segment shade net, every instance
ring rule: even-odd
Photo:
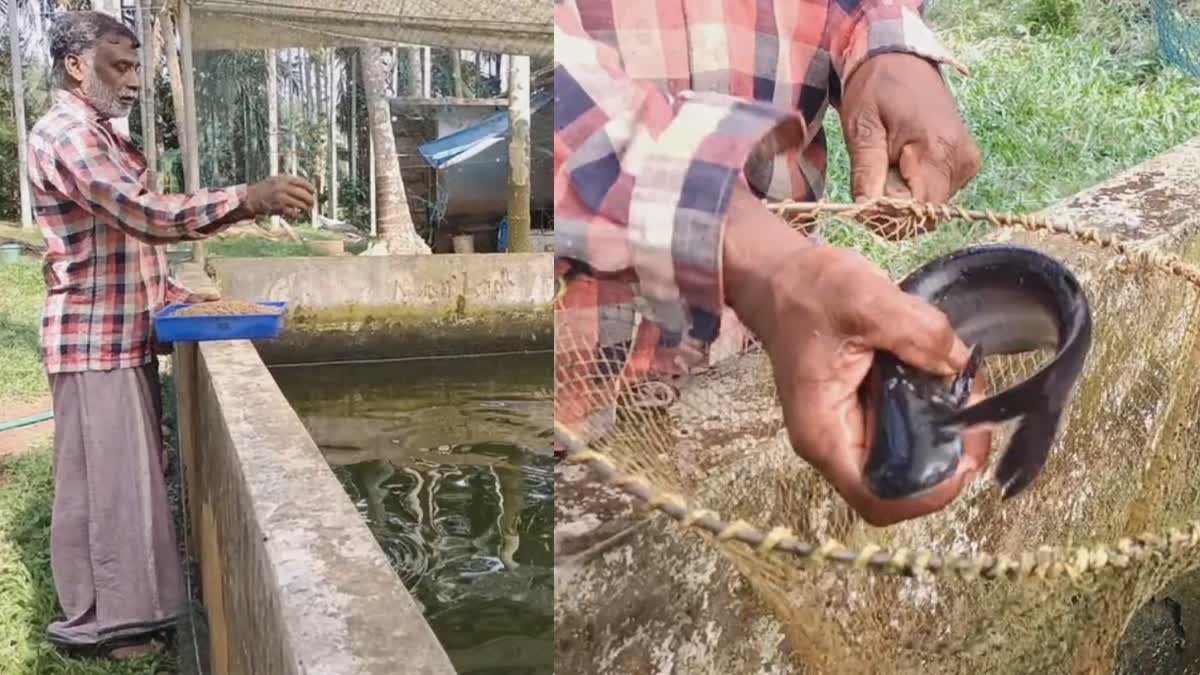
[[[453,0],[240,0],[192,0],[194,48],[198,50],[237,50],[252,45],[256,48],[394,46],[399,43],[434,47],[466,49],[542,57],[549,57],[553,51],[551,4],[548,0]]]
[[[1200,3],[1193,0],[1152,0],[1152,12],[1163,60],[1172,65],[1195,77],[1200,77]]]

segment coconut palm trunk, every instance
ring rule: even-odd
[[[373,255],[428,254],[432,251],[416,232],[409,206],[398,159],[387,93],[388,69],[384,62],[382,49],[373,47],[361,48],[360,57],[364,80],[365,97],[369,116],[369,131],[373,142],[377,189],[377,228],[379,239],[367,252]]]
[[[16,2],[9,2],[7,21],[9,32],[13,95],[13,103],[17,135],[17,159],[22,229],[33,230],[31,198],[28,176],[28,170],[26,150],[26,135],[25,95],[19,31],[20,11]]]

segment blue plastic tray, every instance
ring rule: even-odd
[[[265,314],[175,317],[175,313],[191,305],[184,303],[172,304],[165,307],[155,315],[155,332],[158,340],[165,342],[191,342],[229,340],[248,340],[269,339],[277,337],[283,329],[287,302],[257,302],[256,304],[280,309],[280,314]]]

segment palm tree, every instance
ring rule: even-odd
[[[388,69],[383,60],[383,53],[380,48],[366,47],[360,50],[371,137],[374,147],[374,157],[377,179],[378,216],[377,221],[379,240],[367,253],[373,255],[431,254],[431,249],[417,233],[410,213],[396,149],[390,107],[387,97]]]
[[[17,142],[17,159],[22,228],[30,231],[33,227],[31,199],[28,177],[28,168],[26,150],[26,139],[27,131],[24,101],[25,97],[19,24],[20,20],[20,11],[16,4],[16,0],[11,0],[6,9],[9,32],[10,54],[12,77],[13,97]]]

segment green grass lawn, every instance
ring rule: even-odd
[[[205,243],[208,255],[215,257],[301,257],[321,255],[308,245],[308,241],[333,240],[342,238],[339,234],[302,226],[294,228],[304,241],[300,242],[286,241],[275,241],[250,237],[241,237],[222,240],[211,240]],[[357,253],[366,246],[356,247],[347,243],[347,251]]]
[[[246,238],[213,241],[206,243],[206,250],[208,255],[214,257],[275,257],[308,256],[314,255],[310,247],[306,243],[286,242],[277,242],[264,239]]]
[[[0,265],[0,374],[0,401],[32,401],[47,395],[48,385],[39,360],[38,334],[44,287],[40,262],[32,258],[26,257],[15,264]]]

